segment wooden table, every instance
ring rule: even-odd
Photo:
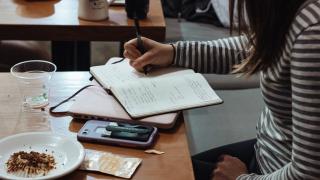
[[[132,20],[126,17],[126,13],[123,6],[114,6],[110,7],[109,16],[108,20],[93,22],[79,19],[77,15],[78,0],[42,0],[37,1],[17,0],[0,0],[0,40],[49,40],[53,41],[52,45],[53,59],[58,66],[60,70],[66,70],[70,69],[81,70],[87,70],[90,65],[90,46],[89,41],[117,41],[124,42],[135,37],[134,24]],[[150,7],[147,19],[140,21],[142,35],[160,41],[164,41],[165,37],[165,21],[162,11],[161,0],[150,0]]]
[[[134,175],[132,179],[143,180],[186,180],[193,179],[193,173],[187,141],[184,123],[180,120],[175,128],[169,131],[160,131],[160,136],[153,148],[166,152],[162,155],[155,155],[147,154],[142,150],[112,146],[102,145],[87,143],[83,143],[85,148],[110,152],[122,155],[133,156],[138,157],[143,159],[142,163]],[[76,138],[76,134],[85,122],[79,120],[75,120],[70,117],[53,117],[49,115],[47,109],[45,111],[37,110],[33,112],[20,112],[20,96],[18,86],[14,78],[8,73],[0,73],[0,119],[1,123],[0,128],[0,138],[17,133],[35,131],[52,131]],[[54,105],[74,93],[74,92],[88,83],[89,73],[85,72],[57,72],[54,76],[51,82],[50,97],[50,105]],[[96,173],[77,170],[76,171],[60,179],[73,179],[77,180],[88,179],[118,179],[101,173]]]

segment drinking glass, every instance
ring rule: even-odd
[[[57,69],[56,65],[50,62],[41,60],[28,60],[30,61],[25,61],[15,64],[10,70],[11,74],[17,79],[21,95],[22,95],[22,103],[24,107],[36,108],[40,108],[48,105],[49,101],[48,96],[49,98],[49,82],[52,76]]]

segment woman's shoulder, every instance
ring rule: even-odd
[[[306,0],[306,2],[300,7],[292,24],[293,24],[293,29],[297,35],[298,34],[299,34],[309,27],[320,23],[320,0]]]

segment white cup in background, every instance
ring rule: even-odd
[[[81,19],[96,21],[103,20],[107,19],[109,16],[109,5],[115,1],[113,0],[78,0],[78,17]]]

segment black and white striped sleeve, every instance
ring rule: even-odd
[[[248,42],[246,36],[236,36],[238,37],[233,37],[216,40],[210,41],[180,41],[176,43],[176,54],[173,65],[194,69],[195,71],[203,73],[208,73],[227,74],[233,70],[233,66],[240,63],[242,59],[244,59],[246,54],[245,51]]]
[[[291,162],[280,169],[270,174],[262,175],[242,175],[237,179],[266,179],[270,180],[277,179],[289,180],[298,179],[319,179],[320,175],[320,95],[320,25],[314,25],[304,30],[298,37],[296,40],[292,50],[290,65],[291,86],[292,92],[292,149]]]

